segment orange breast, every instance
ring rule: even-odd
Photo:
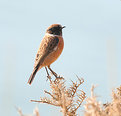
[[[42,68],[44,66],[48,66],[54,62],[56,59],[57,61],[57,59],[61,54],[64,47],[64,42],[62,37],[57,37],[59,38],[59,42],[56,50],[49,54],[45,59],[42,65]]]

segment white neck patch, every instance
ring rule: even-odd
[[[61,35],[57,35],[46,33],[45,36],[54,36],[63,37]]]

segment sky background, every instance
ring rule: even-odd
[[[36,77],[31,86],[26,85],[33,68],[35,56],[41,40],[43,37],[48,26],[52,24],[58,23],[67,27],[63,31],[64,45],[65,43],[64,49],[62,54],[56,62],[51,65],[52,69],[59,74],[63,76],[67,80],[67,84],[70,83],[70,80],[76,81],[76,75],[83,77],[85,81],[81,88],[84,92],[85,90],[87,96],[90,96],[90,89],[93,84],[98,85],[95,91],[100,101],[104,102],[110,101],[111,97],[111,92],[112,88],[117,87],[121,84],[121,0],[59,0],[61,1],[53,0],[0,0],[0,116],[19,116],[14,106],[21,108],[24,114],[31,114],[36,106],[38,106],[41,116],[61,116],[61,113],[59,113],[59,109],[43,104],[39,104],[28,102],[32,99],[39,100],[40,96],[44,96],[44,89],[49,90],[49,84],[46,80],[46,75],[44,67],[37,73]],[[82,111],[83,108],[79,110]]]

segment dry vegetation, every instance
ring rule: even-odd
[[[92,86],[91,93],[91,97],[87,98],[86,103],[84,106],[85,106],[85,111],[84,116],[121,116],[121,86],[114,91],[112,91],[112,101],[110,103],[102,104],[96,100],[96,96],[94,94],[94,88],[96,87]]]
[[[84,91],[80,90],[78,90],[79,86],[85,81],[83,79],[79,79],[77,76],[78,80],[78,82],[73,82],[72,80],[72,84],[68,89],[65,84],[65,80],[64,79],[56,78],[54,81],[50,80],[50,84],[51,92],[45,91],[43,91],[51,97],[40,97],[40,101],[32,100],[31,101],[35,102],[44,103],[56,106],[61,108],[61,112],[62,111],[64,116],[76,116],[76,113],[78,109],[81,105],[85,98],[85,94]]]
[[[39,111],[37,107],[33,110],[33,114],[23,114],[23,113],[21,109],[16,107],[17,110],[20,116],[40,116]]]
[[[53,80],[50,79],[50,92],[46,91],[46,90],[44,91],[46,95],[45,97],[40,97],[40,100],[30,100],[33,102],[43,103],[51,105],[58,107],[60,107],[63,114],[63,116],[77,116],[77,110],[81,107],[83,107],[82,103],[85,99],[86,98],[85,93],[85,92],[79,89],[80,85],[84,82],[84,80],[77,77],[77,82],[73,82],[72,80],[72,85],[71,83],[70,87],[67,87],[65,83],[65,80],[60,78]],[[112,100],[110,103],[102,104],[101,103],[97,101],[97,97],[94,94],[94,86],[92,86],[91,93],[91,97],[88,97],[86,100],[86,102],[84,105],[84,116],[121,116],[121,86],[114,91],[112,91]],[[23,115],[22,111],[19,108],[18,111],[20,115],[21,116],[40,116],[38,109],[36,108],[33,115]]]

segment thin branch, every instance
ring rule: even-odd
[[[51,93],[46,91],[45,89],[44,91],[45,93],[50,95],[53,99],[57,100]]]
[[[55,106],[58,106],[59,108],[60,105],[55,104],[51,102],[45,101],[32,100],[29,101],[34,102],[35,102],[48,104]]]

